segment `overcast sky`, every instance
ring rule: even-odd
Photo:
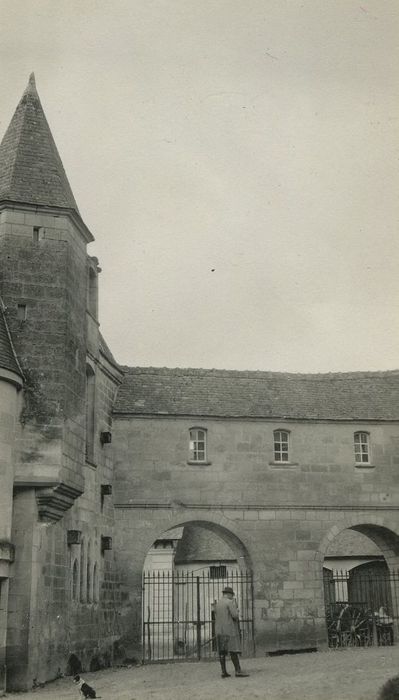
[[[100,259],[100,328],[118,361],[131,365],[211,367],[305,372],[388,369],[399,367],[399,237],[398,233],[399,137],[399,0],[83,0],[0,0],[1,18],[0,129],[3,136],[32,70],[36,76],[37,88],[83,219],[97,239],[88,250]]]

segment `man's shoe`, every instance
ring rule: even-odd
[[[221,677],[224,678],[231,677],[231,674],[230,674],[226,672],[222,673]]]
[[[235,674],[236,677],[249,677],[249,674],[244,672],[241,669],[240,671],[236,671]]]

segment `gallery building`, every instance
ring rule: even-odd
[[[94,238],[81,217],[31,77],[0,146],[0,676],[2,689],[22,690],[64,674],[131,661],[214,656],[212,607],[226,581],[234,583],[241,612],[246,653],[322,648],[333,638],[328,630],[336,606],[363,603],[368,609],[388,607],[395,639],[397,619],[395,577],[399,548],[399,371],[311,375],[216,370],[121,367],[100,333],[97,297],[100,270],[97,258],[86,252]],[[358,593],[361,570],[379,584]],[[340,568],[346,571],[344,585],[337,586]]]

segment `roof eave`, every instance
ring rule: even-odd
[[[64,215],[69,217],[76,226],[82,235],[86,243],[90,243],[95,240],[93,235],[78,212],[72,208],[54,206],[43,204],[35,204],[27,202],[19,202],[9,199],[0,199],[0,211],[8,208],[21,210],[25,210],[29,212],[36,212],[40,211],[57,216]]]
[[[149,412],[118,409],[113,408],[113,417],[148,418],[177,418],[195,420],[231,420],[238,421],[242,420],[251,421],[285,422],[302,423],[343,423],[347,424],[372,423],[399,423],[399,418],[379,417],[364,417],[360,416],[356,417],[338,417],[294,416],[268,415],[228,414],[184,413],[169,411],[171,412]]]
[[[0,381],[4,381],[12,384],[18,388],[16,389],[21,389],[23,385],[23,379],[20,375],[13,371],[0,367]]]
[[[105,361],[105,366],[103,363],[103,368],[107,367],[109,373],[117,384],[120,386],[123,381],[123,374],[120,369],[120,368],[115,361],[111,361],[110,357],[100,348],[99,353],[103,361]]]

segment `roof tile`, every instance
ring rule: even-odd
[[[18,105],[0,146],[0,200],[7,200],[15,202],[67,208],[71,208],[78,212],[78,208],[68,181],[37,92],[34,77],[32,73],[27,87]]]
[[[399,371],[314,374],[299,374],[201,369],[135,368],[124,367],[124,380],[118,391],[114,414],[169,415],[295,419],[346,420],[399,420]]]

